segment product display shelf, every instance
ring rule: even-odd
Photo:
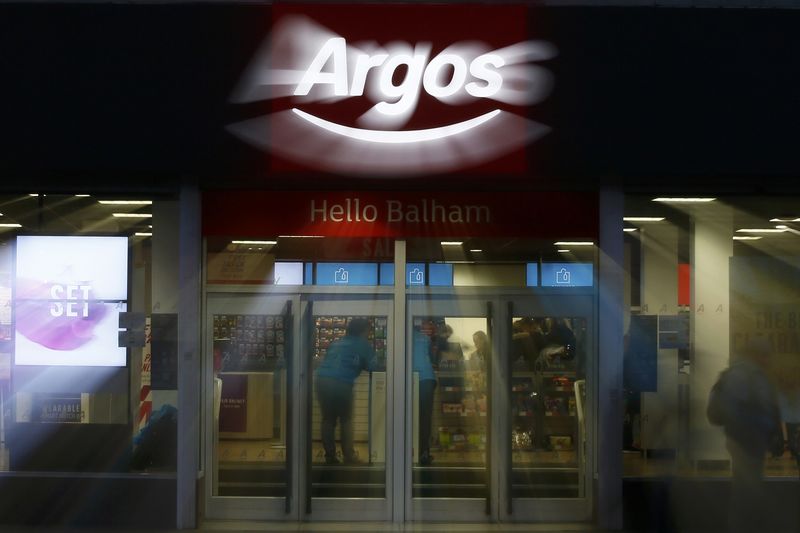
[[[434,397],[432,422],[434,443],[432,448],[440,454],[440,459],[445,462],[466,464],[471,463],[479,463],[483,461],[483,452],[486,447],[486,427],[488,423],[486,404],[485,371],[458,367],[441,369],[437,372],[438,384]]]
[[[521,462],[539,463],[542,458],[535,455],[547,452],[555,452],[558,457],[556,462],[574,462],[574,457],[564,452],[575,451],[577,415],[573,389],[576,373],[569,369],[549,369],[541,372],[515,370],[511,382],[512,434],[512,448]]]

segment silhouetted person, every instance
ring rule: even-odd
[[[430,453],[431,430],[434,393],[437,383],[431,359],[431,342],[428,336],[414,329],[413,334],[412,357],[413,371],[418,373],[419,383],[419,436],[418,447],[419,452],[418,461],[421,466],[430,465],[433,459]]]
[[[780,418],[774,390],[764,371],[771,351],[765,338],[757,338],[749,342],[741,358],[721,374],[711,393],[707,412],[709,420],[712,424],[723,426],[727,439],[727,446],[732,462],[732,481],[728,531],[732,533],[753,533],[761,530],[763,505],[763,471],[766,454],[770,447],[770,441],[778,430]]]
[[[491,352],[491,345],[487,334],[483,330],[478,330],[473,333],[472,337],[475,348],[470,357],[470,361],[473,368],[477,370],[481,369],[485,369],[487,364],[488,364]]]
[[[361,372],[368,369],[374,364],[375,352],[367,339],[369,324],[366,319],[355,318],[348,324],[345,335],[330,345],[322,362],[317,369],[315,382],[317,395],[322,413],[321,436],[325,454],[326,464],[337,464],[335,441],[334,436],[337,418],[340,424],[342,453],[345,463],[358,463],[354,449],[352,420],[353,402],[353,384]]]

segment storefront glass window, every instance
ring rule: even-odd
[[[665,198],[633,196],[626,198],[625,218],[626,302],[625,386],[624,467],[626,476],[731,476],[732,457],[745,439],[759,470],[769,477],[797,477],[797,454],[791,451],[800,419],[800,345],[798,341],[800,243],[794,199],[757,197]],[[735,383],[723,395],[715,384],[732,381],[727,376],[734,376]],[[721,405],[738,413],[733,417],[718,413]]]
[[[475,498],[484,496],[491,472],[509,467],[509,498],[577,498],[585,495],[586,382],[593,344],[593,300],[595,248],[593,241],[541,241],[518,239],[474,239],[452,240],[410,239],[409,246],[407,349],[412,359],[413,422],[413,498]],[[492,449],[493,433],[504,435],[501,449]]]
[[[212,423],[213,438],[210,457],[213,467],[212,496],[235,497],[287,498],[291,489],[301,483],[308,499],[343,498],[386,499],[387,369],[390,365],[393,330],[391,288],[394,283],[394,240],[384,239],[349,239],[304,235],[276,235],[256,238],[207,237],[206,275],[209,343],[213,357],[214,416]],[[309,376],[300,386],[299,374]],[[303,463],[302,479],[296,467]],[[296,434],[306,442],[293,442]]]
[[[34,194],[0,197],[0,441],[0,471],[125,472],[174,472],[176,463],[177,383],[176,325],[177,321],[177,205],[173,202],[140,198]]]

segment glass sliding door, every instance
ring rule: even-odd
[[[408,299],[406,338],[410,398],[406,403],[411,409],[410,423],[411,489],[411,515],[414,520],[484,521],[491,515],[492,409],[492,343],[491,303],[484,299],[457,299],[451,296],[410,295]]]
[[[294,488],[295,480],[293,419],[296,402],[292,391],[294,387],[294,341],[297,335],[293,313],[298,301],[295,297],[258,295],[212,294],[208,298],[207,329],[207,345],[211,368],[208,399],[212,402],[206,419],[211,429],[206,458],[211,468],[210,500],[211,514],[225,516],[230,510],[243,517],[276,519],[296,515]]]
[[[503,344],[503,357],[508,379],[504,383],[507,406],[505,423],[507,462],[504,499],[507,503],[503,512],[508,518],[516,520],[555,519],[568,509],[576,519],[589,519],[591,510],[588,504],[590,461],[588,454],[591,428],[588,423],[591,403],[587,399],[587,391],[593,384],[591,369],[594,350],[592,295],[546,293],[533,296],[514,298],[507,301],[505,321],[508,342]]]
[[[306,401],[305,451],[304,514],[314,520],[351,520],[357,515],[360,519],[385,520],[390,518],[391,507],[389,489],[392,470],[386,459],[390,456],[389,394],[391,389],[387,372],[392,355],[392,300],[376,295],[362,298],[312,296],[303,303],[305,310],[303,321],[305,378],[300,385]]]

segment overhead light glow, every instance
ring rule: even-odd
[[[442,241],[441,244],[443,246],[459,246],[463,244],[463,241]]]
[[[315,239],[320,238],[324,238],[323,236],[309,235],[279,235],[279,238],[311,238]]]
[[[85,197],[89,197],[92,195],[86,194],[75,194],[74,197],[79,198]]]
[[[141,237],[151,237],[152,235],[152,233],[148,232],[137,232],[133,235]]]
[[[15,223],[0,223],[0,227],[5,228],[18,228],[22,227],[21,224]]]
[[[568,253],[571,251],[568,249],[558,249],[557,252],[562,253]]]
[[[107,205],[152,205],[153,202],[150,200],[99,200],[97,203]]]
[[[770,221],[771,222],[785,223],[790,222],[800,222],[800,218],[774,218],[770,219]]]
[[[553,244],[559,246],[592,246],[595,244],[591,241],[558,241]]]
[[[483,252],[483,250],[481,249],[471,249],[468,251],[475,253]]]
[[[273,245],[277,244],[277,241],[271,240],[267,241],[249,240],[234,240],[231,244],[252,245]]]
[[[112,216],[118,218],[151,218],[153,214],[141,213],[113,213]]]
[[[623,228],[623,232],[624,232],[628,233],[637,231],[637,228]]]
[[[734,235],[733,240],[745,241],[758,240],[763,238],[760,236],[735,236]]]
[[[737,229],[736,232],[739,233],[782,233],[787,231],[787,229],[767,228],[743,228],[741,229]]]
[[[782,229],[784,230],[788,229],[788,226],[786,225],[776,225],[775,227],[778,229]]]
[[[632,222],[657,222],[664,221],[666,217],[652,217],[641,216],[637,217],[623,217],[623,221]]]
[[[655,202],[672,203],[704,203],[711,202],[716,200],[716,198],[698,197],[659,197],[651,200]]]

